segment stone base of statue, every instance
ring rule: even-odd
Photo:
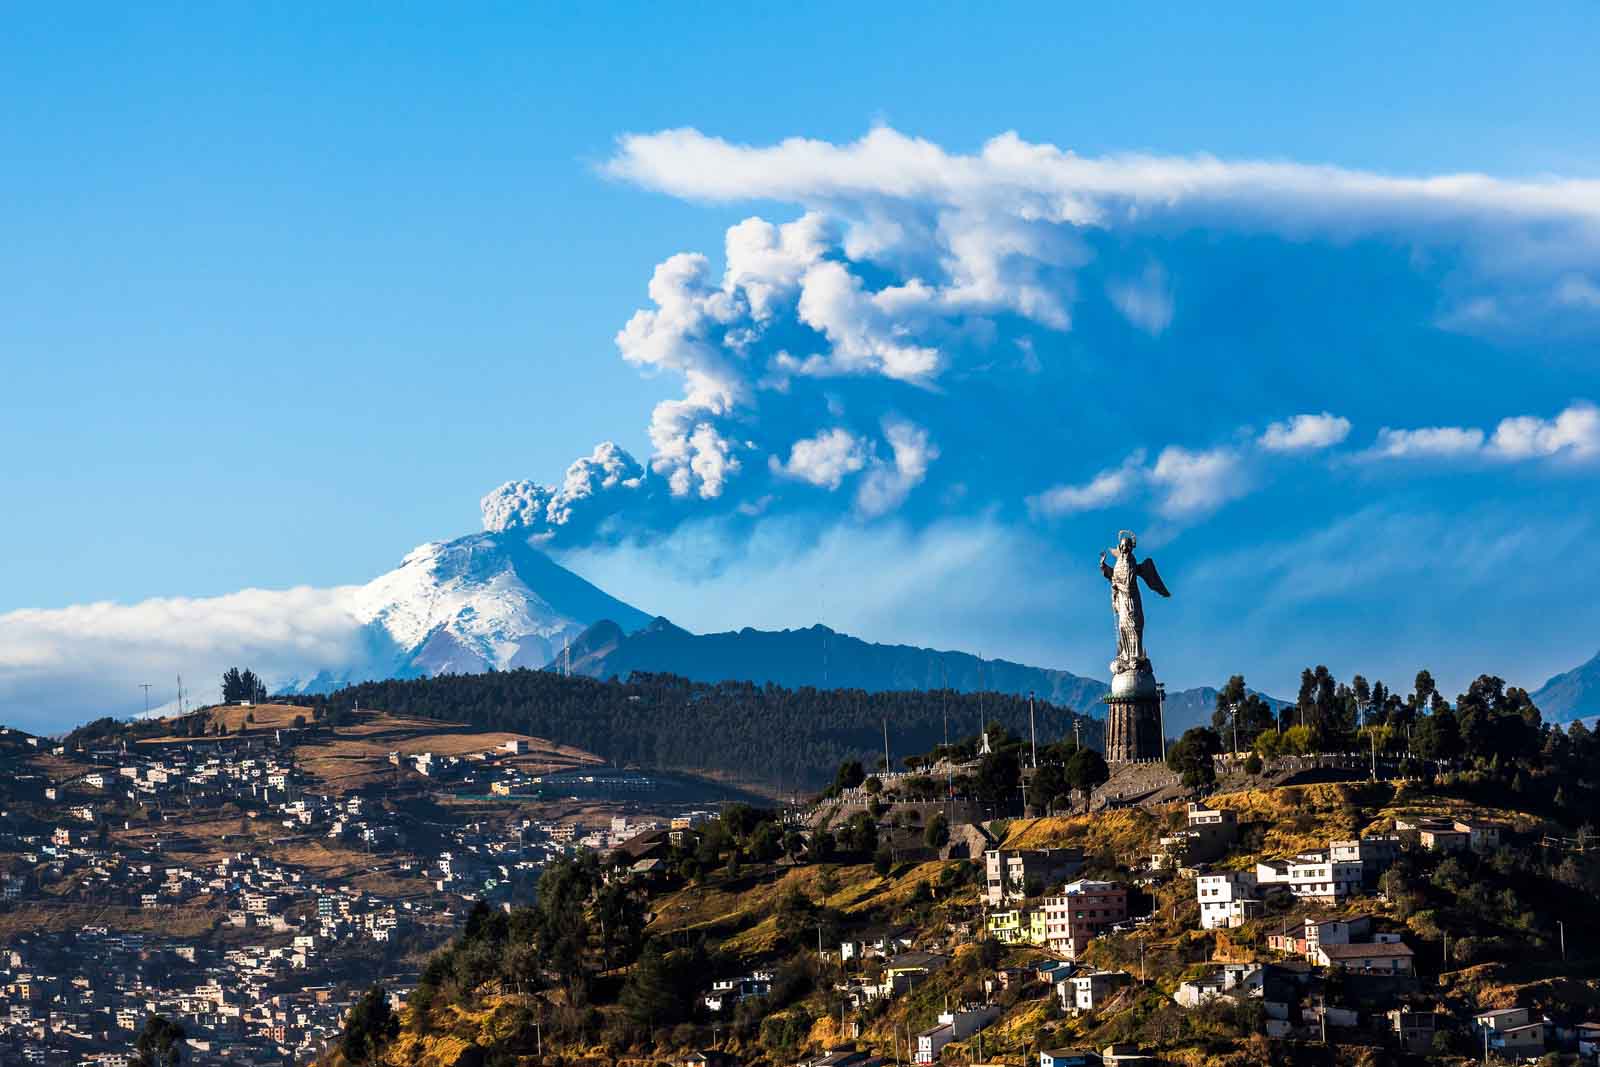
[[[1148,660],[1142,660],[1136,667],[1113,663],[1111,690],[1103,699],[1107,706],[1105,746],[1105,758],[1109,764],[1160,760],[1162,747],[1160,693]]]

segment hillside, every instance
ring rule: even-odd
[[[297,735],[280,747],[310,779],[335,795],[380,783],[393,775],[390,753],[411,757],[427,752],[442,757],[459,757],[500,750],[508,741],[521,741],[526,751],[500,758],[500,762],[533,776],[603,763],[598,755],[513,731],[479,731],[465,724],[422,718],[408,718],[372,710],[344,715],[338,723],[309,723],[306,707],[290,704],[263,704],[249,707],[221,706],[201,711],[208,731],[224,730],[220,737],[245,737],[288,729]],[[169,731],[136,741],[142,747],[193,743],[196,737],[170,731],[179,721],[167,719]]]
[[[1134,883],[1132,912],[1149,920],[1100,932],[1076,961],[1077,973],[1121,971],[1122,987],[1089,1011],[1064,1011],[1033,969],[1060,953],[983,936],[981,863],[924,854],[817,857],[797,848],[793,860],[764,852],[761,818],[748,813],[708,826],[702,844],[669,853],[684,875],[631,886],[641,910],[630,965],[593,971],[584,985],[547,973],[535,992],[519,993],[493,977],[497,952],[509,962],[522,935],[545,944],[540,912],[497,925],[487,920],[428,968],[382,1061],[391,1067],[445,1067],[532,1055],[531,1019],[543,1019],[538,1046],[566,1062],[638,1064],[682,1062],[692,1050],[713,1047],[743,1065],[807,1063],[838,1046],[898,1062],[908,1036],[927,1031],[947,1005],[984,1003],[992,1017],[979,1033],[947,1045],[939,1062],[1035,1063],[1039,1049],[1131,1043],[1165,1063],[1217,1067],[1264,1063],[1370,1064],[1407,1062],[1382,1031],[1389,1004],[1438,1013],[1440,1037],[1427,1046],[1428,1062],[1469,1063],[1475,1038],[1467,1027],[1475,1012],[1521,1004],[1568,1025],[1600,1007],[1600,968],[1590,944],[1600,925],[1581,905],[1596,884],[1596,864],[1548,854],[1538,843],[1571,831],[1572,821],[1544,812],[1550,781],[1531,791],[1546,799],[1521,801],[1474,773],[1450,781],[1350,783],[1239,790],[1210,797],[1209,806],[1237,816],[1240,836],[1217,866],[1237,870],[1344,838],[1391,831],[1399,818],[1493,819],[1505,826],[1507,842],[1493,853],[1409,851],[1389,868],[1382,883],[1333,906],[1290,900],[1235,928],[1201,930],[1193,873],[1148,876],[1138,870],[1161,836],[1184,822],[1185,804],[989,824],[1006,848],[1081,847],[1092,876]],[[1315,919],[1362,917],[1415,952],[1416,974],[1403,979],[1308,966],[1268,947],[1267,937]],[[1325,1004],[1341,1012],[1319,1041],[1316,1015],[1288,1042],[1265,1037],[1261,1000],[1223,998],[1192,1008],[1173,1002],[1182,982],[1215,973],[1225,963],[1272,966],[1278,996],[1315,1012]],[[770,974],[767,991],[716,1012],[698,1002],[713,978]],[[932,956],[939,966],[919,981],[867,1002],[850,999],[896,966]],[[841,960],[838,944],[896,930],[912,948],[908,957]],[[578,866],[555,875],[570,909],[576,885],[601,874]],[[1554,953],[1555,915],[1565,916],[1567,945],[1585,945],[1564,964]],[[599,891],[595,906],[615,915],[621,903]],[[473,990],[458,983],[475,965],[485,980]],[[580,987],[588,1008],[575,1014],[566,1001]]]
[[[669,675],[635,675],[625,682],[563,676],[549,671],[514,670],[487,674],[367,683],[320,697],[295,697],[294,702],[342,714],[357,707],[378,707],[398,716],[463,722],[477,729],[519,732],[590,752],[612,763],[697,774],[785,791],[820,787],[846,759],[874,767],[884,754],[885,736],[897,769],[905,756],[929,752],[947,737],[953,742],[976,735],[982,725],[995,721],[1021,737],[1031,729],[1029,700],[993,692],[821,690],[728,682],[712,685]],[[1086,743],[1099,745],[1102,723],[1043,700],[1034,702],[1031,719],[1042,744],[1072,736],[1075,721]]]

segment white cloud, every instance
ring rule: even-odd
[[[1386,427],[1380,429],[1376,443],[1363,457],[1370,459],[1437,458],[1479,457],[1509,461],[1523,461],[1552,458],[1591,459],[1600,456],[1600,409],[1589,401],[1576,401],[1550,419],[1529,415],[1507,417],[1498,423],[1492,435],[1476,427],[1435,427],[1405,430]]]
[[[1138,279],[1109,283],[1107,290],[1111,301],[1132,324],[1152,336],[1159,336],[1170,325],[1174,312],[1174,300],[1165,270],[1158,264],[1151,264]]]
[[[810,438],[804,438],[793,443],[787,462],[775,456],[769,456],[769,466],[775,473],[831,491],[838,489],[845,477],[864,469],[869,455],[864,443],[844,428],[833,428]]]
[[[1396,429],[1384,427],[1379,430],[1377,441],[1368,455],[1380,458],[1429,458],[1456,457],[1476,454],[1483,446],[1484,434],[1481,429],[1454,427],[1432,427],[1413,429]]]
[[[892,454],[892,462],[886,462],[874,456],[867,474],[862,480],[856,495],[856,510],[868,518],[884,515],[898,508],[914,488],[923,482],[931,465],[939,456],[939,451],[926,430],[903,419],[885,419],[884,429]]]
[[[1125,500],[1141,486],[1148,474],[1143,468],[1145,454],[1141,449],[1132,453],[1120,466],[1101,471],[1090,481],[1081,485],[1058,485],[1026,499],[1030,512],[1039,516],[1060,516],[1088,510],[1096,510]]]
[[[1584,309],[1600,309],[1600,287],[1586,277],[1576,274],[1563,277],[1558,283],[1555,292],[1556,303],[1563,306]]]
[[[1267,451],[1287,452],[1323,449],[1340,443],[1346,439],[1351,429],[1351,422],[1346,418],[1324,412],[1320,414],[1302,414],[1293,416],[1288,421],[1271,423],[1257,441],[1259,446]]]
[[[847,498],[781,492],[774,479],[798,479],[836,489],[858,474],[853,510],[860,518],[890,513],[927,474],[901,465],[896,445],[859,428],[891,411],[911,411],[941,442],[955,442],[967,390],[1016,398],[1018,426],[1050,417],[1018,380],[1048,372],[1091,380],[1108,356],[1099,336],[1062,340],[1077,322],[1098,330],[1112,312],[1156,338],[1171,330],[1179,287],[1196,324],[1220,309],[1215,287],[1184,282],[1209,253],[1174,238],[1190,231],[1218,236],[1218,256],[1253,255],[1227,239],[1268,235],[1294,244],[1408,248],[1415,254],[1382,270],[1448,273],[1449,284],[1422,310],[1441,327],[1492,334],[1526,325],[1534,313],[1557,318],[1569,330],[1587,320],[1600,261],[1600,182],[1506,181],[1480,175],[1405,177],[1283,162],[1135,155],[1088,157],[1006,133],[965,154],[879,127],[853,143],[795,139],[762,146],[739,145],[685,129],[622,137],[604,170],[616,178],[692,200],[782,202],[798,209],[791,222],[748,217],[726,229],[720,273],[703,254],[674,254],[655,267],[646,303],[615,336],[623,359],[678,386],[650,415],[648,471],[633,493],[598,489],[567,508],[535,483],[507,483],[484,506],[490,524],[572,514],[551,544],[578,544],[582,514],[631,509],[600,536],[657,535],[696,515],[745,507],[843,509]],[[1348,419],[1325,412],[1295,415],[1226,450],[1173,452],[1163,470],[1104,470],[1087,485],[1059,485],[1029,499],[1036,514],[1063,514],[1145,494],[1163,514],[1201,515],[1266,473],[1261,453],[1310,453],[1340,444],[1351,431]],[[1008,479],[985,479],[964,454],[935,469],[985,504],[1014,499],[1042,484],[1037,455]],[[1387,430],[1373,455],[1463,454],[1473,449],[1470,429]],[[1532,449],[1569,431],[1511,427],[1495,454]],[[821,439],[846,413],[859,438],[854,449]],[[1182,390],[1203,370],[1173,364],[1169,381]],[[748,461],[751,453],[779,456],[765,465]]]
[[[952,154],[932,143],[881,126],[849,145],[795,137],[766,147],[733,144],[689,128],[623,136],[605,170],[613,176],[684,198],[718,201],[773,199],[826,207],[843,203],[925,202],[964,211],[997,209],[1009,217],[1079,225],[1108,225],[1137,215],[1170,214],[1179,210],[1224,209],[1238,217],[1291,222],[1346,232],[1491,217],[1517,222],[1568,222],[1585,228],[1600,221],[1600,182],[1589,180],[1505,180],[1477,174],[1400,177],[1334,167],[1282,162],[1224,160],[1208,156],[1168,157],[1131,154],[1087,158],[1048,144],[1030,144],[1011,132],[994,137],[975,155]],[[896,238],[886,235],[874,247],[893,247]],[[877,229],[893,235],[879,218]]]
[[[1157,505],[1159,513],[1168,518],[1191,518],[1209,513],[1228,501],[1245,495],[1252,487],[1239,452],[1226,446],[1202,451],[1193,451],[1177,446],[1169,446],[1162,450],[1149,474],[1150,480],[1165,491]]]
[[[219,674],[230,665],[251,666],[271,683],[363,661],[362,625],[351,606],[358,587],[321,589],[302,587],[278,591],[251,589],[212,598],[156,598],[129,605],[104,602],[51,610],[23,610],[0,614],[0,703],[10,724],[52,730],[99,715],[128,715],[142,708],[141,682],[154,682],[155,705],[168,703],[178,673],[198,701],[214,701]]]
[[[824,335],[832,344],[831,354],[785,363],[786,368],[800,374],[877,374],[900,381],[923,382],[936,375],[942,364],[937,348],[905,342],[907,321],[925,309],[932,301],[930,290],[918,284],[885,289],[873,294],[866,293],[863,282],[841,263],[829,261],[817,265],[806,271],[798,306],[798,319]]]
[[[733,453],[736,444],[723,436],[710,422],[701,422],[683,439],[673,441],[671,447],[658,452],[658,460],[670,469],[669,484],[672,495],[682,497],[696,491],[700,498],[709,500],[721,496],[730,477],[741,469],[741,461]]]
[[[1600,454],[1600,409],[1589,403],[1575,403],[1550,420],[1529,416],[1507,418],[1500,422],[1487,446],[1489,452],[1500,457],[1516,460],[1566,455],[1576,458],[1589,458]]]
[[[1244,456],[1235,448],[1224,446],[1198,451],[1171,444],[1161,450],[1154,463],[1147,466],[1143,450],[1134,451],[1120,466],[1102,471],[1084,485],[1058,485],[1027,499],[1028,509],[1036,516],[1060,516],[1127,503],[1145,490],[1155,491],[1155,511],[1167,519],[1191,519],[1203,517],[1227,502],[1245,495],[1255,486]]]

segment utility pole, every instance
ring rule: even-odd
[[[947,771],[947,787],[945,795],[945,814],[947,825],[950,823],[953,812],[953,765],[950,749],[948,725],[948,707],[950,694],[947,668],[942,658],[940,662],[943,686],[942,703],[943,727],[943,756]]]
[[[1564,963],[1567,957],[1565,945],[1564,922],[1557,919],[1558,930],[1560,945],[1561,958]]]
[[[1032,754],[1032,765],[1036,770],[1038,766],[1037,757],[1037,741],[1035,717],[1034,693],[1030,690],[1029,697],[1030,725],[1030,730]]]
[[[890,761],[890,752],[887,727],[887,720],[886,716],[882,719],[883,725],[884,751],[884,771],[886,775],[892,771],[892,765]]]
[[[1163,764],[1165,763],[1167,754],[1166,747],[1166,739],[1164,713],[1165,689],[1165,683],[1157,682],[1158,698],[1158,708],[1159,728],[1161,736],[1161,751]]]
[[[1237,719],[1239,708],[1238,702],[1233,702],[1230,707],[1232,721],[1233,741],[1233,752],[1236,756],[1239,750],[1238,739]]]
[[[1376,755],[1376,737],[1375,730],[1368,724],[1369,739],[1371,740],[1371,770],[1370,777],[1373,782],[1377,782]]]

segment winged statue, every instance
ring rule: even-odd
[[[1130,531],[1120,531],[1117,547],[1100,553],[1100,569],[1111,585],[1112,605],[1118,628],[1118,654],[1111,666],[1114,673],[1150,669],[1143,645],[1144,617],[1141,594],[1138,583],[1141,578],[1149,588],[1164,598],[1171,595],[1151,559],[1135,560],[1136,536]],[[1115,564],[1107,564],[1107,558],[1115,555]]]

